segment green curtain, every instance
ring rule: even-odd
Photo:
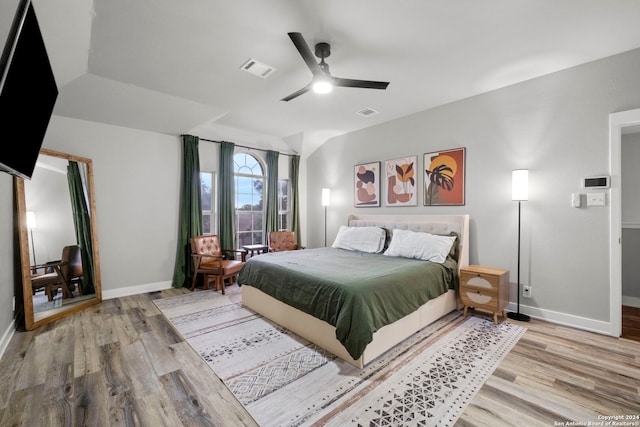
[[[190,238],[202,234],[201,184],[200,177],[199,150],[198,152],[199,137],[190,135],[182,135],[183,147],[181,189],[180,193],[178,241],[172,286],[178,288],[189,284],[193,276],[193,263],[191,259]]]
[[[94,265],[92,245],[91,224],[90,214],[78,163],[74,161],[69,161],[67,168],[67,177],[70,195],[76,238],[78,245],[80,246],[83,271],[83,280],[82,292],[86,295],[95,293],[94,282]]]
[[[290,177],[291,193],[292,198],[291,205],[291,230],[295,232],[298,246],[301,246],[300,214],[299,190],[298,190],[300,155],[292,155],[291,158]]]
[[[268,150],[266,154],[267,174],[267,189],[266,208],[265,231],[265,240],[271,231],[278,231],[278,214],[279,210],[278,205],[278,165],[279,153],[276,151]]]
[[[219,183],[218,187],[219,201],[219,237],[221,248],[226,249],[235,249],[235,207],[234,200],[235,196],[234,173],[234,163],[233,159],[235,144],[230,142],[223,141],[220,143],[219,170]]]

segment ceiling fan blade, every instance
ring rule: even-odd
[[[365,80],[347,79],[335,77],[333,79],[333,83],[335,86],[348,87],[362,88],[375,89],[386,89],[390,82],[372,81]]]
[[[322,71],[315,59],[314,55],[302,36],[300,32],[290,32],[288,34],[290,38],[305,62],[308,67],[312,72],[315,75],[322,72]]]
[[[281,99],[281,101],[289,101],[307,92],[311,89],[311,84],[310,84],[305,87]]]

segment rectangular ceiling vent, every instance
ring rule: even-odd
[[[240,68],[252,74],[261,78],[265,79],[275,71],[274,67],[269,66],[254,59],[251,58],[245,62]]]
[[[358,111],[356,113],[364,117],[371,117],[371,116],[379,114],[379,112],[371,108],[365,108]]]

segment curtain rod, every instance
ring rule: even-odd
[[[263,151],[263,152],[272,151],[277,151],[275,150],[269,150],[258,148],[246,146],[234,143],[235,146],[252,150]],[[216,143],[220,143],[224,141],[219,141],[202,138],[199,138],[199,140],[204,141]],[[280,152],[278,151],[279,154],[289,156],[294,156],[298,154],[293,154]]]

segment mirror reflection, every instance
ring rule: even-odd
[[[26,235],[27,250],[22,249],[20,254],[28,255],[28,260],[23,259],[23,284],[25,307],[25,323],[28,330],[90,305],[97,304],[101,300],[97,256],[97,240],[95,234],[95,212],[93,208],[91,160],[43,149],[40,154],[31,180],[22,181],[23,204],[19,202],[21,220],[26,232],[21,233],[21,246]]]

